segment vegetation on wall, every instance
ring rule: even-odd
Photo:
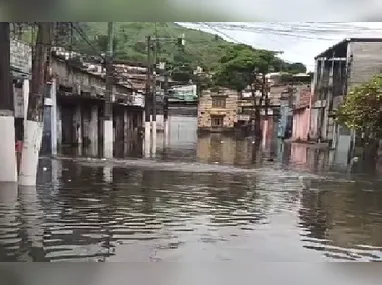
[[[345,98],[345,100],[337,112],[337,121],[341,124],[353,130],[371,133],[380,132],[382,129],[382,75],[377,75],[369,81],[354,87]]]

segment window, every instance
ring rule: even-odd
[[[224,117],[222,116],[212,116],[211,119],[211,123],[212,127],[222,127],[223,125],[223,121]]]
[[[212,107],[215,108],[226,108],[226,98],[215,97],[217,98],[212,98]]]

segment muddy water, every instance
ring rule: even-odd
[[[95,159],[67,158],[53,160],[41,159],[37,188],[28,188],[2,184],[0,194],[0,261],[232,261],[379,261],[382,257],[382,188],[377,176],[356,176],[331,168],[329,156],[324,151],[312,150],[302,146],[285,146],[278,144],[264,153],[255,148],[251,140],[212,136],[198,138],[192,135],[181,134],[177,142],[174,132],[169,146],[161,148],[159,141],[156,159],[120,159],[110,162]],[[179,131],[192,122],[179,121]]]

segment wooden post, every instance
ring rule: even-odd
[[[17,167],[15,149],[14,105],[13,101],[12,82],[10,71],[10,27],[8,22],[0,22],[0,127],[3,137],[0,143],[0,182],[17,182]]]
[[[36,183],[36,179],[39,153],[41,146],[43,127],[44,94],[47,77],[48,59],[52,38],[52,22],[42,22],[38,24],[38,32],[36,42],[35,52],[32,64],[32,78],[31,87],[29,95],[27,114],[27,119],[24,126],[24,142],[23,146],[19,181],[21,185],[30,186],[34,186]]]

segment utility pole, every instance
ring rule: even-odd
[[[153,53],[152,74],[152,85],[153,83],[152,90],[152,139],[153,137],[152,146],[152,151],[154,155],[156,152],[156,139],[157,131],[156,116],[157,118],[156,112],[157,114],[156,105],[156,95],[157,91],[156,84],[156,76],[157,58],[157,54],[158,40],[156,35],[154,42],[153,40]]]
[[[146,85],[145,108],[145,155],[146,157],[150,155],[150,129],[150,118],[152,118],[153,146],[152,152],[155,153],[156,149],[156,82],[156,77],[157,57],[158,47],[160,41],[167,42],[173,42],[175,39],[169,38],[159,38],[157,32],[155,23],[155,35],[154,39],[148,35],[147,40],[147,72]],[[182,50],[185,45],[185,39],[184,34],[175,40],[177,44]],[[165,115],[164,113],[164,120],[168,121],[168,112],[167,110]],[[165,93],[165,100],[169,100],[166,97]],[[152,115],[151,117],[150,110],[152,110]],[[167,101],[166,102],[167,106],[168,106]],[[168,109],[168,107],[164,108]]]
[[[114,79],[113,57],[113,53],[114,27],[113,22],[108,22],[108,46],[106,56],[106,83],[104,111],[104,132],[103,136],[104,144],[104,158],[113,158],[113,144],[114,140],[113,121],[113,105],[112,98]]]
[[[37,170],[39,153],[41,146],[43,127],[44,96],[48,67],[48,58],[50,51],[52,40],[52,22],[40,22],[38,25],[38,30],[36,42],[36,46],[34,56],[32,63],[32,78],[31,87],[29,95],[27,114],[27,118],[24,124],[24,140],[20,170],[19,181],[21,185],[30,186],[34,186],[36,183]]]
[[[168,95],[169,97],[168,90],[168,77],[169,75],[167,70],[165,66],[164,75],[164,88],[163,107],[163,112],[164,130],[164,134],[165,144],[167,144],[168,137],[169,133],[168,111]]]
[[[268,130],[268,92],[267,87],[266,76],[264,72],[262,74],[262,98],[264,98],[265,104],[265,112],[263,128],[263,132],[262,136],[263,146],[265,148],[267,140]]]
[[[10,69],[10,26],[9,22],[0,22],[0,128],[2,131],[3,137],[0,144],[0,182],[17,182],[17,167],[15,151],[15,129],[14,125],[15,121],[14,116],[14,110],[11,74]]]
[[[254,71],[254,77],[253,81],[250,85],[252,100],[252,106],[250,114],[250,124],[251,122],[250,130],[252,137],[253,135],[253,141],[255,138],[255,134],[256,130],[255,126],[256,110],[257,106],[256,101],[256,86],[257,82],[256,78],[256,74]]]
[[[146,84],[145,105],[145,135],[144,139],[145,145],[145,156],[149,156],[150,154],[150,146],[151,126],[150,122],[151,112],[150,108],[151,102],[150,103],[151,87],[151,45],[152,43],[150,35],[147,38],[147,63],[146,80]]]
[[[261,132],[261,110],[263,106],[263,95],[262,93],[259,99],[259,104],[255,104],[255,126],[255,138],[259,140],[260,140],[262,135]],[[256,87],[258,83],[257,76],[255,76],[255,85]],[[257,89],[255,86],[255,93]]]

